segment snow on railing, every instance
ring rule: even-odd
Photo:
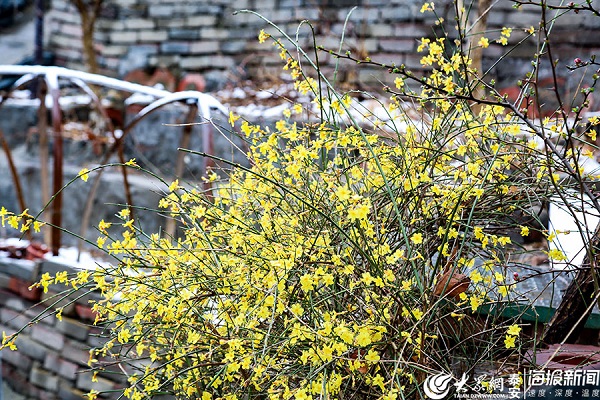
[[[0,76],[19,76],[4,96],[0,97],[0,108],[14,90],[27,84],[38,82],[39,116],[44,115],[47,106],[46,97],[50,96],[51,100],[47,105],[51,107],[52,129],[54,138],[53,155],[53,182],[52,197],[47,193],[42,194],[51,202],[52,211],[50,231],[50,237],[45,239],[49,243],[53,253],[57,255],[61,244],[60,236],[63,177],[62,168],[63,164],[62,143],[62,117],[60,97],[61,81],[67,81],[77,86],[90,97],[93,104],[104,118],[109,132],[115,141],[100,164],[106,164],[111,156],[117,151],[121,164],[125,163],[122,148],[126,136],[144,117],[168,104],[178,102],[187,105],[189,110],[183,129],[181,144],[188,143],[193,120],[199,115],[204,122],[210,122],[214,111],[218,111],[226,115],[228,111],[217,99],[210,95],[195,91],[185,91],[174,93],[158,88],[146,86],[100,75],[53,66],[0,65]],[[148,105],[138,112],[120,132],[116,132],[101,101],[89,85],[137,94],[145,98],[150,97]],[[80,236],[85,237],[95,194],[99,186],[102,169],[96,174],[95,180],[88,196],[81,225]],[[43,118],[39,118],[38,129],[40,136],[40,158],[43,162],[45,153],[47,158],[47,147],[41,144],[47,142],[47,121]],[[204,144],[208,153],[212,152],[212,124],[204,123],[202,135]],[[132,202],[125,167],[122,168],[127,202],[131,208]],[[42,175],[42,189],[49,188],[44,165],[41,169]],[[183,153],[179,153],[175,174],[182,174],[181,170]],[[25,211],[26,207],[22,194],[19,190],[17,195],[21,208]],[[13,179],[17,188],[21,187],[17,173],[13,173]],[[10,163],[12,159],[9,147],[3,146]],[[204,165],[205,171],[209,164],[210,160],[206,159]],[[0,132],[0,142],[5,142],[2,132]]]

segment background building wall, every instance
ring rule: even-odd
[[[138,68],[165,68],[177,79],[189,72],[203,73],[209,90],[228,80],[235,80],[245,76],[265,81],[280,79],[281,62],[273,45],[257,43],[257,33],[263,28],[272,33],[276,32],[256,15],[235,12],[244,9],[254,10],[281,27],[290,36],[298,35],[300,45],[309,49],[313,42],[309,25],[305,24],[298,29],[301,20],[310,20],[316,36],[316,44],[337,51],[345,20],[348,16],[343,50],[387,64],[402,64],[417,70],[421,69],[420,56],[416,51],[420,38],[442,36],[444,27],[451,33],[456,22],[452,0],[435,1],[437,15],[420,12],[420,2],[409,0],[236,0],[107,0],[97,24],[95,39],[101,67],[108,74],[121,77]],[[584,58],[600,50],[600,18],[590,13],[564,15],[553,28],[554,51],[561,67],[577,57]],[[51,49],[56,52],[58,63],[70,67],[84,69],[80,40],[81,32],[79,16],[68,0],[52,0],[48,32]],[[524,29],[539,24],[539,9],[532,7],[513,8],[510,0],[496,2],[488,21],[491,41],[499,37],[501,27],[506,26],[514,28],[511,42],[515,43],[526,36]],[[511,60],[520,60],[517,64],[509,63],[498,69],[501,84],[531,68],[529,57],[536,52],[537,36],[510,54]],[[370,86],[387,78],[386,70],[364,66],[358,70],[353,63],[341,61],[339,80]],[[492,42],[484,54],[488,66],[510,48]],[[332,69],[336,60],[324,51],[319,53],[319,62],[326,68]],[[436,26],[435,17],[442,17],[444,22]],[[467,6],[477,2],[466,1]]]

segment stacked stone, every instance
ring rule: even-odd
[[[73,296],[56,304],[63,307],[62,322],[47,313],[46,309],[62,297],[59,293],[65,290],[64,286],[52,285],[46,294],[40,289],[28,289],[46,272],[53,275],[58,271],[76,272],[72,267],[47,260],[36,261],[2,258],[0,262],[0,331],[11,334],[26,326],[34,318],[42,317],[41,321],[25,329],[16,341],[17,351],[11,351],[6,349],[1,352],[2,362],[2,378],[15,395],[19,395],[26,399],[55,399],[70,400],[81,399],[89,390],[108,391],[122,387],[123,381],[121,374],[100,374],[92,381],[91,372],[87,364],[89,357],[89,349],[99,346],[103,343],[100,329],[93,325],[94,314],[90,306],[90,295],[76,300]]]

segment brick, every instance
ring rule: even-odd
[[[197,40],[200,36],[198,29],[182,28],[178,28],[170,28],[168,32],[168,36],[170,39],[183,40]]]
[[[215,40],[208,41],[210,40],[204,40],[199,42],[195,42],[190,45],[190,54],[198,54],[215,53],[219,51],[219,47],[220,43]]]
[[[0,321],[4,324],[17,329],[20,329],[26,326],[30,321],[28,317],[24,315],[7,308],[0,309]]]
[[[415,51],[415,46],[416,42],[411,39],[380,39],[379,44],[380,50],[386,52],[394,52],[398,53],[413,52]]]
[[[70,340],[66,340],[65,345],[61,354],[64,359],[68,360],[83,366],[86,366],[89,359],[89,347],[83,344]]]
[[[63,317],[62,321],[56,321],[56,327],[57,331],[61,332],[66,336],[77,340],[85,342],[87,338],[89,333],[90,327],[74,319],[66,317]]]
[[[106,45],[101,48],[100,53],[104,56],[122,56],[126,54],[129,47],[125,46],[113,45]]]
[[[41,288],[30,288],[31,284],[26,281],[13,277],[10,278],[9,285],[9,290],[17,294],[24,299],[36,302],[40,301],[42,291]]]
[[[220,47],[221,52],[225,53],[226,54],[234,54],[243,52],[246,48],[247,44],[247,41],[243,40],[238,40],[234,41],[225,41],[221,43],[221,49]]]
[[[164,5],[158,4],[150,7],[148,9],[149,16],[154,18],[155,17],[161,18],[174,16],[174,10],[172,6],[170,5]]]
[[[186,27],[198,27],[196,28],[207,26],[211,26],[216,25],[217,21],[217,17],[213,15],[194,15],[185,18],[182,25]]]
[[[25,311],[29,307],[26,303],[22,298],[18,297],[11,293],[8,293],[4,291],[0,291],[0,297],[2,297],[3,302],[4,306],[19,312]]]
[[[81,25],[80,15],[76,12],[71,12],[54,10],[52,14],[53,19],[71,24],[77,25]]]
[[[186,57],[181,59],[180,66],[185,69],[191,69],[216,68],[231,68],[234,64],[234,60],[228,57],[218,56],[199,56],[197,57]]]
[[[80,319],[90,321],[94,321],[97,315],[97,313],[93,311],[91,307],[83,304],[76,303],[75,306],[75,311],[77,315]]]
[[[85,392],[79,390],[72,387],[73,386],[71,382],[67,382],[61,379],[59,383],[58,394],[58,398],[62,400],[80,400],[85,398]]]
[[[106,343],[107,339],[103,334],[102,336],[102,330],[96,327],[92,327],[89,334],[87,342],[89,348],[97,348],[101,347]]]
[[[211,40],[218,39],[228,39],[229,37],[229,33],[227,29],[221,28],[203,27],[200,31],[200,38],[203,39],[207,39]]]
[[[169,66],[179,65],[182,57],[178,54],[174,54],[170,55],[154,55],[148,57],[148,65],[152,66],[171,67]]]
[[[81,373],[77,375],[76,384],[76,388],[88,392],[94,390],[100,392],[112,390],[115,388],[115,383],[107,379],[102,377],[97,377],[97,382],[92,382],[91,373]]]
[[[16,343],[18,350],[22,352],[26,355],[35,360],[43,361],[48,351],[49,350],[37,342],[32,340],[29,336],[21,334],[17,340]]]
[[[135,44],[137,41],[138,37],[138,33],[136,32],[114,32],[114,31],[110,33],[110,41],[111,43],[120,44]]]
[[[54,309],[63,308],[63,314],[68,315],[72,315],[74,312],[74,305],[72,301],[67,293],[59,293],[58,290],[65,290],[64,286],[56,285],[50,285],[48,292],[41,294],[41,299],[43,306]]]
[[[32,359],[24,354],[23,352],[17,350],[17,351],[4,350],[2,353],[2,362],[6,362],[10,364],[23,371],[27,372],[31,369],[32,363]]]
[[[51,352],[46,355],[43,365],[43,369],[58,374],[58,376],[74,382],[76,379],[77,372],[83,368],[72,362],[66,360],[60,357],[57,353]]]
[[[0,273],[0,290],[8,288],[10,283],[10,276],[6,274],[2,273]]]
[[[148,42],[161,42],[167,40],[168,36],[168,32],[164,30],[144,30],[138,32],[138,38],[139,42],[143,43]]]
[[[155,27],[155,23],[154,21],[150,19],[136,18],[130,18],[125,20],[124,24],[126,29],[136,30],[147,29],[154,29]]]
[[[355,22],[375,22],[380,20],[380,15],[379,8],[367,8],[361,7],[354,10],[350,16],[348,20]],[[338,11],[338,20],[344,21],[349,13],[350,9],[344,8]]]
[[[34,319],[45,325],[53,326],[56,319],[53,314],[55,310],[53,310],[41,305],[34,305],[34,306],[27,308],[24,313],[30,321],[34,320]]]
[[[12,259],[10,260],[0,260],[0,272],[1,272],[12,277],[16,277],[26,281],[33,282],[38,279],[38,273],[39,269],[38,265],[35,261],[25,260]]]
[[[35,367],[31,370],[29,378],[31,383],[39,387],[52,391],[57,391],[59,382],[57,376],[53,374],[38,367]]]
[[[393,21],[397,22],[408,21],[412,21],[416,19],[420,14],[419,10],[421,5],[411,4],[413,5],[402,7],[389,7],[381,8],[381,16],[382,20],[387,21]]]
[[[418,38],[432,36],[433,32],[432,28],[424,26],[419,24],[409,23],[402,24],[398,24],[394,26],[394,36],[397,38]]]
[[[36,324],[31,330],[31,334],[32,338],[40,343],[42,343],[46,346],[56,350],[60,350],[63,349],[65,342],[64,336],[59,332],[55,330],[40,324]]]
[[[165,42],[160,44],[160,50],[161,52],[166,54],[175,53],[188,53],[190,49],[190,43],[188,42]]]

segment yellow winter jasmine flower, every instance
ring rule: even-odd
[[[403,78],[398,77],[396,79],[395,77],[394,83],[396,87],[396,88],[401,90],[404,86],[405,83]]]
[[[482,301],[479,297],[472,295],[470,298],[470,302],[471,308],[473,312],[476,312],[479,307],[482,303]]]
[[[553,249],[549,251],[548,250],[547,254],[550,259],[554,261],[563,261],[567,260],[567,256],[561,250],[557,249]]]
[[[520,226],[520,235],[524,237],[528,236],[530,232],[530,228],[526,226]]]
[[[89,177],[89,171],[87,168],[83,168],[79,171],[78,176],[85,182],[87,182]]]
[[[258,36],[259,43],[263,43],[271,36],[265,32],[262,28]]]
[[[423,241],[423,235],[420,233],[416,233],[412,235],[410,239],[414,244],[421,244]]]
[[[505,345],[505,346],[507,349],[516,347],[515,344],[516,336],[507,335],[504,341]]]
[[[424,13],[428,11],[433,11],[435,7],[434,2],[427,2],[425,3],[424,3],[420,10],[420,13]]]
[[[126,162],[125,161],[125,165],[133,167],[135,167],[139,168],[139,166],[136,162],[136,159],[134,158],[132,158]]]
[[[380,360],[380,356],[379,355],[376,351],[370,349],[365,357],[365,360],[371,362],[376,362]]]
[[[520,333],[521,329],[522,328],[515,324],[512,325],[507,328],[507,334],[509,335],[518,336]]]
[[[232,127],[234,127],[235,123],[240,117],[239,115],[235,115],[231,110],[229,113],[229,122]]]
[[[478,45],[480,46],[484,48],[490,47],[489,46],[489,40],[487,38],[483,37],[479,39]]]
[[[351,220],[362,220],[366,219],[370,208],[368,204],[362,203],[361,204],[351,207],[348,211],[348,218]]]

